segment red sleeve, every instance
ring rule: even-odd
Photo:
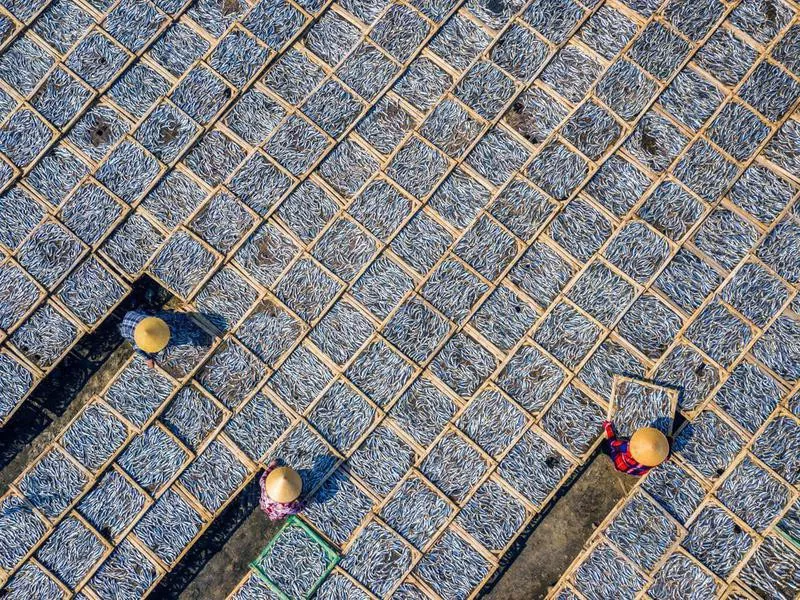
[[[613,427],[613,424],[609,421],[603,421],[603,427],[605,431],[606,436],[609,441],[614,440],[616,437]]]

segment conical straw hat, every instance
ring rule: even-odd
[[[134,333],[134,340],[137,346],[146,353],[157,353],[164,349],[168,344],[170,337],[170,329],[166,322],[157,317],[146,317],[135,326]]]
[[[302,489],[302,481],[298,473],[289,466],[275,468],[267,477],[264,484],[266,492],[269,498],[277,502],[286,503],[296,500],[300,496]]]
[[[636,461],[645,466],[652,467],[659,465],[669,456],[669,443],[666,437],[660,430],[649,427],[638,429],[633,435],[629,443],[629,450],[631,455]]]

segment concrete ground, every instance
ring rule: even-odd
[[[607,516],[616,504],[634,485],[636,478],[617,472],[606,455],[598,455],[533,530],[519,554],[485,596],[493,600],[537,600],[543,598],[581,551],[582,547],[602,520]]]

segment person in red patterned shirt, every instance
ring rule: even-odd
[[[298,473],[290,467],[286,466],[279,467],[277,461],[273,460],[266,468],[259,481],[261,493],[259,506],[272,521],[280,520],[300,512],[305,508],[305,501],[300,498],[302,490],[302,481]]]
[[[617,438],[612,423],[608,421],[603,421],[603,426],[608,442],[609,453],[616,469],[621,472],[636,476],[642,476],[648,473],[650,469],[662,463],[668,458],[670,450],[668,438],[659,430],[651,427],[639,428],[630,439]]]

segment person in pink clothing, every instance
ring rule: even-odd
[[[291,515],[297,514],[305,508],[305,501],[300,498],[302,491],[302,481],[298,473],[289,466],[278,466],[278,462],[273,460],[267,467],[260,479],[260,507],[271,521],[275,521],[283,519]]]

